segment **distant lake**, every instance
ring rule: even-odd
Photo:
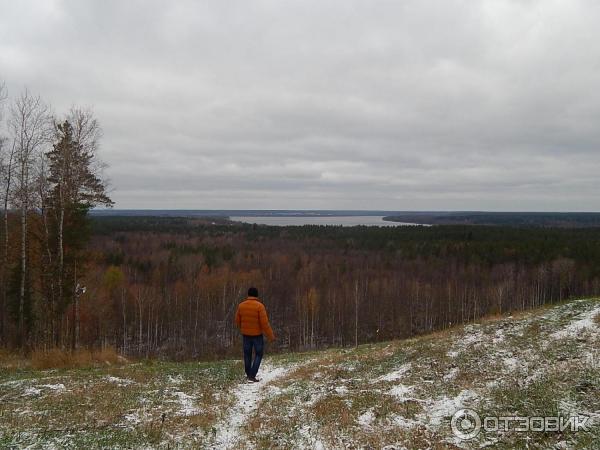
[[[319,216],[315,217],[297,216],[290,217],[272,216],[230,216],[230,220],[248,223],[275,226],[291,226],[314,225],[359,226],[384,226],[391,227],[398,226],[417,225],[412,223],[408,223],[384,221],[382,216]]]

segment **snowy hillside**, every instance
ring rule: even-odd
[[[0,372],[0,447],[120,447],[267,448],[386,448],[390,449],[437,448],[600,448],[600,300],[579,300],[517,316],[486,321],[414,339],[318,352],[267,357],[259,374],[260,384],[245,384],[240,375],[243,371],[239,360],[210,363],[141,363],[115,367],[58,371],[44,371],[5,369]],[[452,415],[461,408],[471,408],[482,417],[517,416],[587,416],[589,431],[482,431],[471,440],[460,440],[449,426]]]

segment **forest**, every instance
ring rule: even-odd
[[[55,115],[50,105],[26,89],[12,100],[6,115],[4,108],[8,95],[4,84],[0,82],[0,192],[2,203],[0,238],[1,243],[0,272],[0,341],[3,346],[25,350],[31,350],[43,344],[46,348],[64,343],[64,335],[67,329],[71,336],[71,348],[78,347],[79,319],[63,327],[63,318],[68,316],[71,310],[74,317],[79,318],[79,297],[85,293],[84,281],[89,240],[88,225],[88,210],[100,205],[112,206],[112,201],[105,192],[107,184],[102,175],[104,165],[97,155],[102,130],[92,111],[84,108],[73,107],[64,115]]]
[[[105,216],[88,219],[89,244],[86,255],[85,277],[79,281],[86,291],[65,307],[53,326],[47,312],[42,290],[31,298],[28,346],[58,346],[115,347],[125,355],[176,359],[221,357],[238,354],[239,335],[233,324],[234,310],[252,284],[257,287],[268,310],[277,339],[272,348],[279,351],[344,346],[411,336],[443,329],[487,315],[508,314],[575,297],[597,295],[600,290],[600,229],[520,228],[481,226],[385,227],[348,227],[326,226],[270,227],[194,218]],[[2,337],[5,345],[14,345],[13,333],[16,322],[11,318]],[[31,275],[42,286],[44,266],[31,267]]]
[[[526,226],[576,228],[581,227],[600,227],[600,213],[594,212],[499,212],[477,211],[463,212],[449,211],[447,212],[398,212],[385,216],[384,220],[399,222],[405,222],[421,224],[454,225],[485,225],[508,226]]]

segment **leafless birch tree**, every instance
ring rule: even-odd
[[[28,215],[34,206],[33,201],[35,186],[33,181],[35,173],[34,165],[51,136],[51,123],[49,119],[49,109],[39,96],[34,96],[26,89],[16,100],[11,108],[11,115],[9,125],[14,145],[15,180],[14,193],[15,206],[20,211],[21,231],[20,279],[18,298],[18,343],[22,346],[26,337],[25,310],[28,293]]]
[[[6,326],[7,283],[8,255],[9,236],[8,231],[8,204],[11,185],[11,180],[14,151],[14,145],[9,147],[7,136],[4,135],[4,105],[7,99],[7,91],[4,82],[0,82],[0,185],[2,198],[3,212],[3,238],[2,240],[4,245],[1,270],[0,271],[0,281],[2,288],[2,302],[0,312],[0,339],[4,337]]]

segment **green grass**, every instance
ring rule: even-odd
[[[228,390],[240,380],[241,363],[237,361],[198,363],[145,362],[118,367],[39,371],[24,369],[4,374],[0,379],[2,386],[0,409],[0,441],[4,447],[38,444],[43,447],[63,438],[76,448],[85,447],[135,447],[144,444],[155,445],[168,439],[169,435],[188,435],[198,441],[198,435],[208,435],[232,398],[215,394]],[[198,408],[198,413],[181,417],[177,409],[177,397],[173,393],[178,391],[193,394],[193,407]],[[126,421],[129,415],[142,413],[143,417],[140,423]],[[55,391],[42,387],[47,384],[64,384],[65,389]],[[107,378],[114,377],[125,380],[122,385]],[[33,390],[33,395],[26,395],[28,388]]]
[[[581,334],[553,335],[600,305],[597,299],[562,304],[513,317],[502,317],[407,340],[370,344],[352,348],[268,356],[267,364],[291,368],[287,373],[262,388],[256,408],[249,411],[236,435],[241,442],[230,448],[309,448],[320,443],[326,448],[378,448],[392,444],[413,448],[456,448],[449,424],[455,401],[468,392],[467,404],[483,416],[564,416],[567,405],[582,415],[600,411],[600,360],[589,360],[600,348],[600,325]],[[202,448],[214,444],[218,429],[226,426],[239,401],[236,395],[243,372],[241,361],[183,362],[149,361],[115,366],[40,371],[24,368],[0,369],[0,448],[45,448],[49,446],[73,448]],[[570,448],[600,448],[600,427],[596,424],[590,432],[538,433],[484,433],[462,447],[473,448],[489,444],[496,448],[545,448],[566,444]],[[398,380],[380,377],[405,368]],[[407,389],[403,398],[392,394],[401,384]],[[65,390],[46,387],[64,384]],[[439,423],[431,420],[438,409]]]

